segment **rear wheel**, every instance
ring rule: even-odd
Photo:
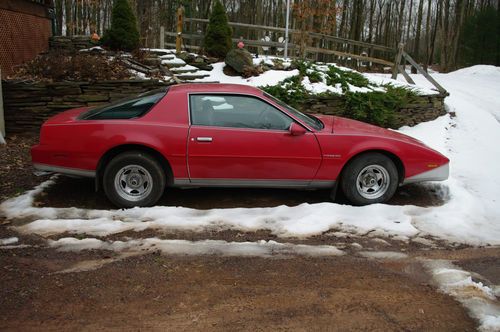
[[[115,205],[119,207],[150,206],[155,204],[163,194],[166,182],[165,174],[159,163],[152,157],[144,152],[136,151],[131,151],[120,154],[111,160],[105,169],[103,181],[104,190],[109,200]]]
[[[398,185],[398,172],[394,163],[391,159],[384,155],[379,153],[366,153],[356,157],[350,161],[343,172],[341,180],[341,187],[343,192],[349,201],[356,205],[363,205],[386,202],[394,195]]]

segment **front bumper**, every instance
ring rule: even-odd
[[[415,175],[411,177],[407,178],[403,181],[403,185],[406,184],[427,181],[442,181],[448,179],[449,175],[449,163],[446,164],[431,170]]]

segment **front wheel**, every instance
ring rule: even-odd
[[[103,181],[104,190],[108,198],[114,205],[125,208],[137,206],[141,207],[154,205],[163,194],[166,182],[165,174],[162,168],[156,160],[148,154],[138,151],[133,151],[120,154],[112,159],[105,169]]]
[[[343,192],[349,201],[355,205],[365,205],[385,202],[393,196],[398,186],[398,172],[394,163],[391,159],[384,155],[379,153],[367,153],[356,157],[350,161],[343,172],[341,180],[341,187]]]

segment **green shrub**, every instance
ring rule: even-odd
[[[367,93],[357,92],[345,92],[345,106],[342,115],[349,118],[385,127],[393,127],[395,118],[396,111],[403,106],[408,103],[409,100],[415,96],[415,93],[411,90],[400,87],[396,87],[389,85],[385,85],[386,92],[379,91],[365,92]]]
[[[204,41],[204,48],[207,54],[221,59],[224,58],[231,48],[232,46],[232,31],[228,24],[228,21],[225,9],[219,0],[216,0],[213,6],[208,25]]]
[[[288,104],[294,107],[296,107],[302,103],[310,94],[303,86],[301,83],[302,79],[303,78],[299,75],[288,78],[282,81],[278,84],[273,86],[267,86],[261,87],[262,90],[270,94]]]
[[[343,90],[346,91],[349,89],[348,84],[358,87],[368,87],[369,83],[368,79],[367,79],[362,75],[356,72],[347,70],[343,70],[335,66],[328,66],[327,76],[327,84],[333,86],[337,84],[341,84]]]
[[[416,96],[415,92],[407,88],[388,85],[383,86],[383,91],[379,91],[373,90],[377,85],[370,84],[369,80],[361,74],[354,71],[345,70],[332,65],[325,67],[319,67],[309,62],[299,60],[293,62],[292,66],[298,70],[300,74],[288,78],[273,86],[266,86],[261,89],[290,105],[300,109],[306,99],[313,97],[327,97],[338,94],[331,92],[326,92],[314,95],[301,84],[304,77],[308,77],[311,83],[318,82],[323,82],[331,86],[340,85],[343,92],[343,104],[340,108],[340,114],[345,117],[381,126],[386,127],[392,127],[395,123],[397,110],[401,108],[408,103]],[[350,85],[360,88],[366,88],[371,89],[367,92],[354,92],[350,91]]]
[[[138,48],[140,35],[137,27],[137,23],[131,7],[127,0],[115,0],[113,6],[110,29],[106,31],[102,39],[102,44],[114,50],[118,50],[131,51]]]

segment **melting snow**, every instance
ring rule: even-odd
[[[364,252],[359,252],[359,254],[365,257],[370,258],[381,259],[396,260],[408,258],[408,255],[404,253],[399,252],[387,251],[362,251]]]
[[[483,283],[474,281],[470,273],[459,268],[448,261],[442,260],[424,260],[423,263],[432,275],[434,280],[438,285],[440,290],[447,294],[451,295],[468,309],[473,317],[479,320],[480,324],[479,331],[500,331],[500,306],[497,301],[494,292],[490,287],[483,285]]]
[[[101,250],[108,250],[120,252],[149,251],[161,251],[162,253],[174,255],[212,255],[235,256],[257,256],[261,257],[294,255],[315,256],[337,256],[345,254],[334,246],[324,245],[315,246],[298,244],[285,243],[281,243],[273,241],[243,242],[228,242],[220,240],[205,240],[199,241],[177,240],[164,240],[156,238],[152,238],[123,241],[104,241],[93,238],[80,239],[72,238],[62,238],[58,240],[49,240],[49,246],[56,248],[62,251]]]
[[[0,239],[0,244],[1,246],[6,245],[10,245],[14,243],[16,243],[18,242],[18,238],[16,237],[12,237],[8,238]]]

